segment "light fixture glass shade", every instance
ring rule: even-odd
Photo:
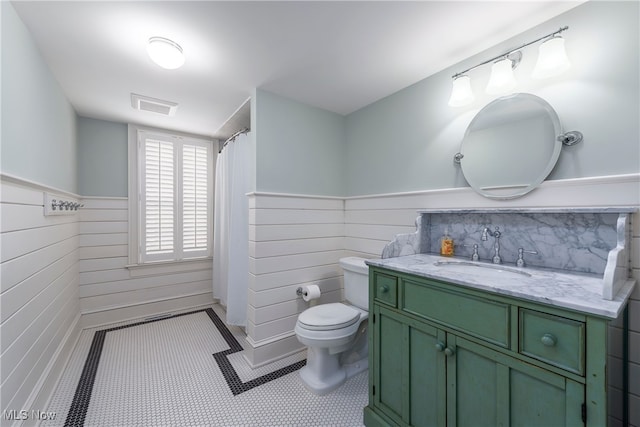
[[[486,88],[486,93],[496,95],[505,94],[515,88],[516,84],[512,66],[512,61],[506,58],[495,62],[492,66],[490,79]]]
[[[151,37],[148,42],[147,51],[151,59],[159,66],[166,69],[175,69],[180,67],[184,64],[185,60],[182,49],[178,44],[168,39],[160,37]]]
[[[533,79],[540,79],[550,77],[561,74],[570,67],[570,63],[565,51],[564,40],[561,36],[556,36],[549,39],[540,45],[538,59],[532,74]]]
[[[453,85],[450,99],[449,100],[448,105],[452,107],[458,107],[467,105],[473,102],[475,98],[471,89],[470,83],[470,79],[467,75],[463,75],[458,77],[453,80]]]

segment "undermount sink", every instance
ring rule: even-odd
[[[444,267],[458,272],[493,277],[517,276],[532,277],[529,273],[516,268],[507,267],[499,264],[488,264],[466,261],[455,261],[438,261],[434,263],[435,266]]]

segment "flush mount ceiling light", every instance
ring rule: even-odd
[[[151,59],[159,66],[166,69],[176,69],[182,66],[185,61],[183,51],[180,45],[169,39],[161,37],[151,37],[148,42],[147,51]]]
[[[544,40],[540,47],[538,61],[532,74],[532,78],[544,78],[557,75],[568,69],[570,64],[564,49],[564,39],[558,35],[570,27],[565,26],[554,32],[527,43],[467,69],[453,76],[453,86],[449,106],[458,107],[470,104],[475,99],[471,91],[469,78],[466,73],[488,63],[493,63],[491,74],[486,90],[490,94],[504,94],[513,90],[517,84],[513,72],[522,58],[522,49],[537,42]],[[464,76],[465,80],[461,80]]]

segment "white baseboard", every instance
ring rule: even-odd
[[[162,314],[185,310],[186,309],[197,309],[202,307],[211,306],[214,302],[211,292],[192,295],[188,295],[131,305],[121,306],[103,310],[83,313],[81,325],[83,329],[113,324],[114,323],[142,319]]]
[[[244,350],[243,356],[247,362],[253,369],[276,361],[307,349],[304,345],[298,341],[294,333],[273,338],[264,343],[256,343],[252,341],[250,337],[246,337],[242,345]]]

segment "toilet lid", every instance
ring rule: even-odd
[[[360,317],[360,312],[342,303],[330,303],[312,307],[306,310],[299,315],[298,320],[302,327],[309,330],[331,330],[338,329],[350,326],[357,322]]]

